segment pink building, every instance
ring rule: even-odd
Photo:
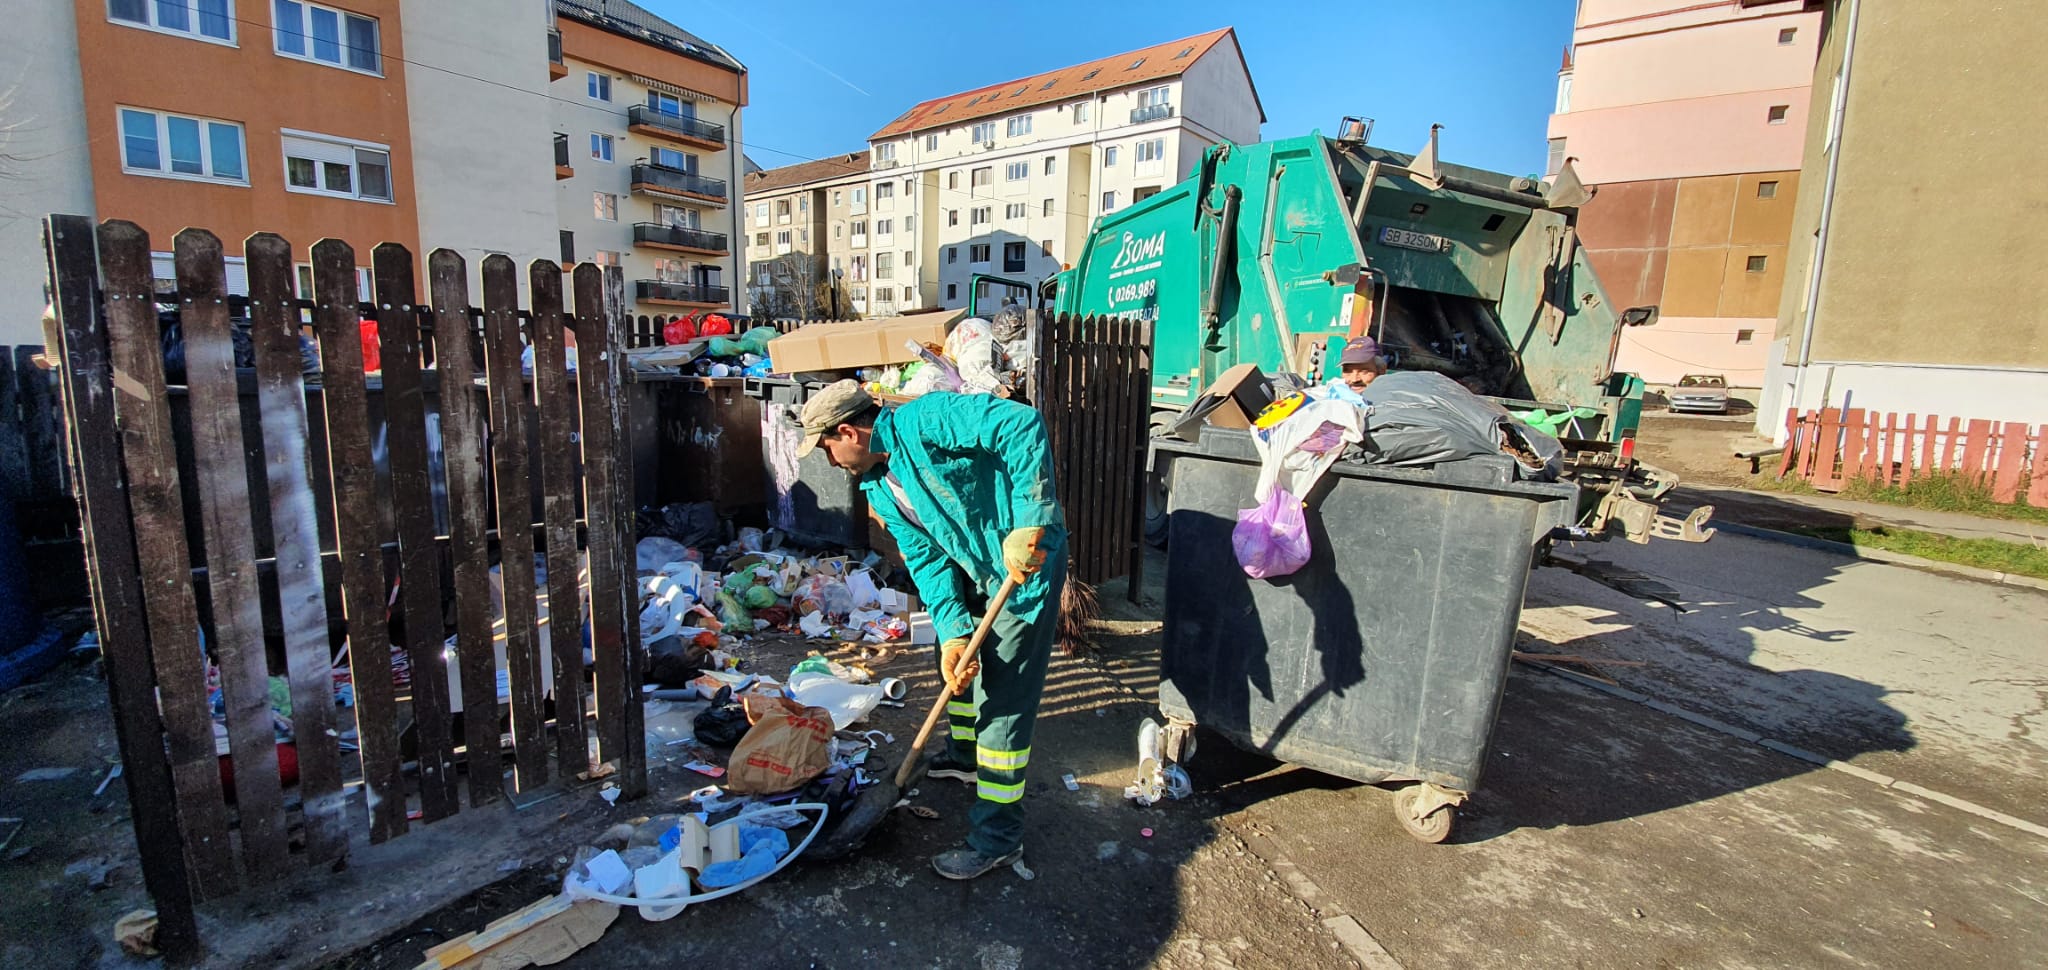
[[[1624,332],[1616,368],[1640,374],[1651,383],[1669,383],[1688,373],[1721,373],[1735,386],[1760,387],[1776,322],[1801,163],[1821,15],[1801,0],[1580,0],[1571,49],[1559,74],[1557,105],[1549,125],[1551,173],[1572,157],[1576,172],[1599,192],[1580,212],[1580,235],[1612,300],[1622,306],[1659,306],[1656,324]]]

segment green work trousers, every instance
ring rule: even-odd
[[[1047,563],[1043,569],[1052,594],[1034,622],[1027,622],[1005,611],[998,616],[978,654],[981,670],[968,693],[949,699],[949,754],[956,763],[977,767],[977,800],[969,815],[968,845],[987,856],[1001,856],[1021,847],[1026,770],[1030,760],[1032,735],[1059,620],[1059,591],[1063,588],[1066,565],[1062,558]],[[972,603],[969,608],[982,611],[986,604]]]

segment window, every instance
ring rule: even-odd
[[[915,226],[916,220],[914,216],[904,218],[904,230],[907,234],[915,232]]]
[[[604,102],[611,102],[611,76],[594,72],[586,72],[587,92],[587,97],[592,100]]]
[[[989,224],[991,220],[992,207],[983,206],[972,209],[970,221],[972,226],[980,226]]]
[[[959,213],[957,209],[948,209],[946,212],[947,226],[951,227],[959,225]]]
[[[914,262],[914,253],[911,251],[902,251],[902,264],[906,270],[910,269]]]
[[[1073,107],[1073,121],[1078,124],[1087,122],[1089,118],[1090,101],[1082,101],[1076,103]]]
[[[781,247],[787,247],[791,245],[792,238],[792,234],[790,230],[781,230],[776,232],[775,237],[776,244]]]
[[[1174,60],[1183,59],[1190,55],[1194,49],[1192,45],[1184,48],[1174,56]]]
[[[1131,198],[1133,203],[1140,202],[1157,194],[1161,190],[1159,186],[1146,186],[1133,189]]]
[[[777,224],[787,224],[791,222],[792,216],[791,202],[787,199],[775,200],[774,207],[775,217]]]
[[[948,172],[947,178],[948,184],[947,186],[949,190],[958,190],[960,174],[958,171]]]
[[[574,250],[574,236],[571,230],[559,230],[560,262],[565,265],[575,263]],[[310,272],[310,267],[306,268]]]
[[[163,31],[233,43],[234,37],[231,0],[110,0],[109,19]]]
[[[843,224],[835,223],[833,227],[833,239],[842,238],[844,228]]]
[[[1043,162],[1043,174],[1049,176],[1056,174],[1056,157],[1049,155],[1044,157]]]
[[[313,267],[309,264],[295,264],[298,295],[304,299],[311,299],[314,293]],[[173,253],[152,253],[156,279],[171,280],[175,278],[175,258]],[[370,302],[373,292],[373,274],[369,267],[357,267],[355,271],[358,299],[362,302]],[[228,273],[233,274],[237,267],[246,267],[246,260],[227,256],[224,260]],[[565,257],[573,245],[571,233],[563,232],[563,241]],[[571,262],[571,258],[565,258],[563,263]]]
[[[1004,257],[1003,264],[1005,272],[1024,272],[1026,263],[1026,244],[1022,242],[1009,242],[1004,244]]]
[[[993,121],[978,124],[972,127],[971,140],[978,144],[985,144],[993,142],[995,126]]]
[[[914,292],[912,287],[906,286],[902,288],[902,302],[909,303],[914,301]]]
[[[1099,74],[1099,68],[1090,70],[1081,80],[1085,82],[1086,81],[1091,80]]]
[[[616,251],[597,250],[593,252],[591,262],[596,265],[607,267],[622,265],[622,255]]]
[[[676,206],[661,204],[655,204],[653,208],[655,222],[659,225],[682,228],[700,228],[700,217],[697,210]]]
[[[1135,156],[1138,163],[1154,162],[1161,161],[1163,157],[1164,139],[1155,138],[1147,141],[1137,142]]]
[[[618,197],[613,194],[598,192],[593,194],[593,217],[600,221],[618,221]]]
[[[609,163],[614,161],[614,140],[612,135],[593,133],[590,136],[590,154],[593,159]]]
[[[1029,162],[1019,161],[1006,164],[1006,181],[1019,181],[1028,179],[1030,170]]]
[[[1023,203],[1006,204],[1005,219],[1020,219],[1025,218],[1028,214],[1028,205]]]
[[[878,202],[886,200],[893,200],[895,193],[895,185],[891,182],[884,182],[879,184],[875,188],[875,197]]]
[[[1768,110],[1768,124],[1777,125],[1786,123],[1790,105],[1772,105]]]
[[[1104,192],[1102,198],[1102,211],[1105,212],[1113,211],[1116,206],[1116,194],[1113,190]]]
[[[379,22],[375,19],[319,5],[289,0],[274,0],[275,51],[284,56],[315,61],[373,74],[381,74]]]
[[[1755,333],[1754,329],[1739,329],[1736,333],[1735,343],[1739,344],[1749,344],[1753,342]]]
[[[124,170],[134,173],[247,184],[243,127],[237,123],[128,108],[119,109]]]
[[[904,195],[908,198],[915,188],[916,182],[915,178],[906,178],[903,182]]]
[[[854,280],[863,281],[867,280],[866,271],[866,257],[857,255],[851,258],[851,274]]]
[[[1032,117],[1029,115],[1007,118],[1006,133],[1009,137],[1017,137],[1030,134],[1032,130]]]
[[[946,261],[949,265],[957,263],[958,255],[958,246],[949,246],[947,249],[947,256]]]
[[[839,190],[834,190],[832,194],[832,205],[837,208],[843,204],[843,193]]]
[[[1050,258],[1053,256],[1053,243],[1051,239],[1041,240],[1041,252],[1045,257]]]
[[[1546,166],[1546,176],[1554,176],[1561,171],[1567,156],[1566,152],[1567,138],[1553,138],[1548,140],[1548,156]]]
[[[383,145],[320,137],[284,130],[283,145],[288,190],[301,193],[330,195],[372,201],[389,202],[393,199],[388,148]]]
[[[928,152],[934,152],[938,150],[939,144],[939,136],[936,134],[928,134],[925,140],[925,150]]]
[[[658,91],[649,90],[647,94],[646,104],[651,109],[660,113],[676,117],[694,117],[694,105],[673,95]]]
[[[1752,255],[1747,258],[1746,265],[1746,271],[1750,273],[1763,273],[1767,271],[1768,258],[1764,255]]]
[[[763,227],[769,224],[769,204],[765,202],[757,202],[753,207],[754,227]]]
[[[874,160],[878,162],[894,161],[896,145],[891,142],[874,146],[873,151]]]
[[[952,283],[948,283],[946,291],[946,300],[952,301],[957,299],[957,284]]]
[[[988,186],[992,179],[992,167],[985,166],[973,169],[970,173],[970,187],[975,188]]]
[[[697,157],[689,153],[668,148],[649,146],[649,161],[653,164],[693,174],[697,173]]]
[[[1138,92],[1137,103],[1139,109],[1170,104],[1171,86],[1159,86]]]
[[[1043,200],[1041,208],[1042,210],[1041,215],[1045,217],[1051,217],[1054,213],[1055,199],[1048,198]]]
[[[893,253],[884,252],[875,254],[875,279],[880,280],[893,279],[895,257]]]
[[[970,263],[989,263],[991,248],[989,244],[972,244],[970,248]]]
[[[798,210],[800,214],[808,215],[808,195],[798,197]]]
[[[1781,46],[1788,46],[1794,44],[1797,32],[1797,28],[1783,28],[1778,32],[1777,39],[1777,43]]]
[[[976,283],[975,290],[977,297],[983,299],[987,299],[990,295],[990,291],[991,287],[989,281],[984,280]]]
[[[764,247],[768,245],[769,239],[769,234],[764,232],[754,234],[754,245]]]
[[[865,187],[856,187],[851,190],[849,206],[850,213],[858,214],[866,212],[867,196]]]
[[[1109,146],[1104,149],[1104,167],[1113,167],[1117,164],[1118,150],[1117,146]]]
[[[893,233],[894,225],[893,219],[880,219],[875,224],[875,233],[879,236],[888,236]]]
[[[1143,57],[1139,57],[1127,66],[1125,70],[1134,70],[1142,66],[1145,60]]]
[[[1761,181],[1758,183],[1756,195],[1758,199],[1775,199],[1779,183],[1776,181]]]

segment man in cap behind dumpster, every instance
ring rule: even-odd
[[[1034,408],[985,394],[931,393],[885,410],[855,381],[845,379],[818,392],[803,407],[801,456],[822,447],[834,465],[853,474],[897,545],[941,639],[941,673],[966,689],[949,703],[950,743],[927,765],[926,777],[966,781],[978,786],[966,845],[934,856],[933,867],[947,879],[970,879],[1020,860],[1024,785],[1034,723],[1057,626],[1066,565],[1064,516],[1054,491],[1052,458],[1044,424]],[[987,603],[1012,575],[1020,580],[973,663],[963,653]]]
[[[1360,336],[1347,341],[1341,356],[1341,382],[1353,392],[1363,392],[1377,377],[1386,374],[1387,364],[1376,341],[1371,336]]]

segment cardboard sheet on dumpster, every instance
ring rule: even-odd
[[[814,324],[769,341],[768,348],[773,372],[783,374],[845,369],[901,363],[916,359],[916,355],[905,346],[907,342],[944,343],[946,314],[927,314],[915,316],[849,323]]]

